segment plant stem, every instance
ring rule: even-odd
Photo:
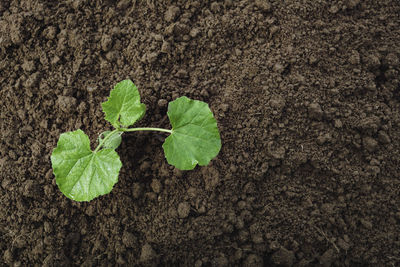
[[[171,134],[172,132],[172,130],[171,130],[160,128],[145,127],[143,128],[121,128],[118,130],[125,132],[142,131],[157,131],[169,133]]]
[[[94,153],[96,153],[102,146],[105,142],[106,141],[116,132],[120,131],[119,129],[115,129],[107,135],[99,144],[93,152]]]
[[[115,129],[106,136],[99,144],[93,152],[94,153],[96,153],[103,145],[114,133],[119,132],[125,132],[144,131],[157,131],[169,133],[171,134],[172,132],[172,130],[165,129],[161,128],[144,127],[142,128],[123,128]]]

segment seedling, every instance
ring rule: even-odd
[[[126,132],[143,131],[159,131],[169,134],[162,145],[168,163],[181,170],[189,170],[194,169],[196,165],[205,166],[219,153],[221,146],[220,136],[216,121],[207,103],[196,100],[192,100],[184,96],[169,103],[167,114],[173,129],[151,128],[128,128],[144,116],[146,108],[140,101],[139,91],[131,80],[125,80],[118,83],[110,93],[109,99],[101,104],[106,119],[115,129],[101,133],[98,139],[98,145],[92,152],[88,136],[81,129],[61,134],[56,147],[53,151],[51,157],[52,166],[58,187],[63,194],[74,201],[89,201],[99,196],[108,194],[118,180],[118,175],[122,165],[119,156],[115,150],[121,143],[121,135]]]

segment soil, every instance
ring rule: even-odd
[[[299,0],[186,1],[86,0],[49,1],[39,0],[1,0],[0,9],[0,265],[13,266],[369,266],[400,266],[400,2],[395,0]],[[50,155],[61,133],[81,128],[91,137],[93,147],[99,133],[111,127],[105,120],[100,106],[116,83],[127,78],[132,79],[138,87],[148,111],[139,126],[170,127],[166,116],[167,102],[183,95],[208,102],[217,119],[223,143],[221,153],[207,167],[198,167],[193,171],[180,171],[167,164],[161,146],[166,135],[146,132],[126,134],[118,151],[123,163],[118,182],[110,194],[88,202],[74,202],[63,196],[58,189],[51,168]]]

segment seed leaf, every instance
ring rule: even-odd
[[[76,201],[89,201],[101,195],[108,194],[112,189],[114,185],[118,180],[118,174],[122,164],[117,153],[112,149],[103,149],[95,153],[91,151],[89,137],[81,130],[78,130],[61,134],[56,147],[51,156],[52,167],[56,178],[56,182],[61,192],[69,198]]]
[[[172,134],[167,137],[163,145],[165,156],[169,164],[173,165],[179,169],[184,170],[189,170],[194,169],[196,165],[205,166],[219,153],[221,146],[220,136],[216,120],[207,103],[196,100],[192,100],[184,96],[177,99],[169,103],[167,115],[168,114],[172,128]]]
[[[136,121],[140,119],[144,116],[146,108],[144,104],[140,103],[140,96],[139,92],[137,88],[131,80],[123,80],[115,85],[114,89],[110,91],[110,96],[107,101],[102,103],[102,108],[105,115],[105,119],[111,123],[115,128],[119,128],[121,126],[127,127],[133,125]]]
[[[104,148],[114,149],[114,150],[118,148],[122,141],[122,136],[121,138],[122,132],[114,132],[105,142],[102,146]],[[98,141],[99,143],[113,131],[103,131],[99,136]]]

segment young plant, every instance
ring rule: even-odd
[[[81,129],[61,134],[56,147],[53,151],[51,157],[52,166],[58,187],[63,194],[74,201],[89,201],[99,196],[109,193],[118,179],[118,175],[122,164],[115,149],[121,144],[121,135],[126,132],[143,131],[157,131],[164,132],[169,134],[162,146],[168,163],[181,170],[189,170],[194,169],[196,165],[205,166],[219,153],[221,146],[220,136],[216,121],[207,103],[190,99],[184,96],[169,103],[167,114],[173,129],[153,128],[149,127],[143,128],[128,128],[144,116],[146,108],[144,104],[140,102],[140,96],[138,90],[132,81],[125,80],[118,83],[111,92],[107,101],[102,103],[102,107],[106,119],[115,129],[101,133],[98,139],[98,146],[92,151],[90,147],[90,142],[88,137]]]

